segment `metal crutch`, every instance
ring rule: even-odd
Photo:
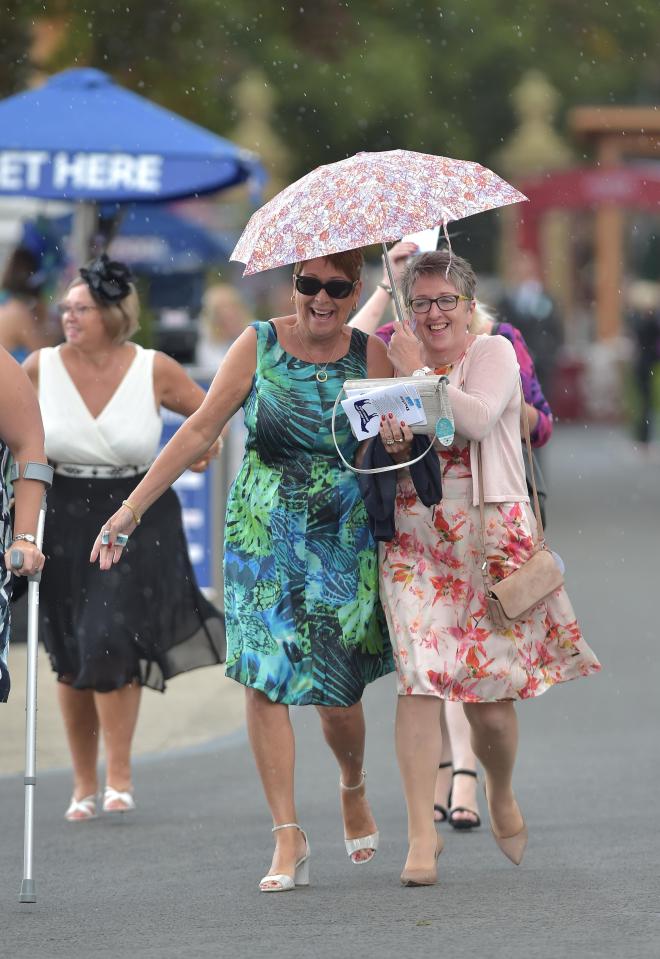
[[[36,888],[33,872],[34,846],[34,793],[36,785],[36,732],[39,587],[41,572],[28,576],[27,672],[26,689],[26,720],[25,763],[24,866],[19,903],[36,903]],[[21,478],[18,464],[14,464],[10,476],[12,480],[25,479],[41,481],[48,487],[52,484],[53,468],[45,464],[29,462],[24,466]],[[44,491],[37,525],[36,542],[38,549],[42,548],[46,509],[46,492]],[[17,548],[10,552],[10,566],[19,570],[23,562],[23,552]]]

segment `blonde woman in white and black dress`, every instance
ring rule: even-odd
[[[130,755],[143,685],[162,691],[167,680],[184,671],[225,661],[224,623],[221,615],[202,595],[197,587],[185,544],[178,499],[171,489],[145,518],[140,535],[125,544],[126,561],[108,577],[89,563],[89,547],[111,502],[118,507],[157,454],[161,432],[160,406],[188,417],[200,406],[205,393],[172,358],[127,341],[138,327],[139,301],[127,267],[101,256],[70,285],[60,307],[65,344],[34,352],[24,365],[38,392],[44,422],[46,452],[56,471],[49,499],[44,546],[48,569],[41,586],[42,635],[59,682],[59,699],[72,756],[74,777],[73,797],[64,817],[77,823],[97,816],[99,731],[103,736],[107,761],[103,811],[124,813],[134,808]],[[194,468],[204,469],[217,449],[212,449]]]

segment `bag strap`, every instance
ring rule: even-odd
[[[538,496],[532,451],[529,424],[529,418],[521,379],[519,377],[519,384],[521,399],[522,422],[526,448],[529,461],[533,495],[534,509],[537,526],[537,541],[535,545],[534,553],[545,546],[545,537]],[[482,455],[482,443],[477,442],[477,461],[480,520],[480,529],[482,564],[482,572],[485,581],[488,575],[488,567],[485,542],[486,537],[485,526],[484,493]]]
[[[333,407],[331,427],[333,441],[338,455],[343,464],[351,471],[358,474],[378,474],[405,468],[415,464],[425,457],[433,447],[435,442],[435,436],[433,436],[429,445],[421,455],[404,463],[394,463],[391,465],[369,469],[363,469],[355,467],[348,462],[341,451],[337,442],[335,426],[337,409],[344,389],[343,385],[338,394]]]
[[[541,548],[545,546],[545,536],[540,507],[536,482],[534,460],[532,452],[529,422],[529,417],[521,379],[519,379],[521,402],[522,419],[526,446],[529,464],[533,495],[534,509],[537,526],[537,548]]]

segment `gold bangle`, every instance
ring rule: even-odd
[[[130,510],[133,516],[133,519],[136,525],[140,525],[141,521],[141,517],[135,506],[127,500],[122,501],[122,505]]]

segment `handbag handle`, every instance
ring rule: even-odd
[[[341,398],[344,387],[342,387],[338,394],[333,407],[331,426],[333,441],[338,455],[343,464],[351,471],[358,474],[377,474],[405,468],[415,464],[425,457],[433,447],[435,442],[435,435],[428,446],[423,453],[415,458],[404,463],[394,463],[391,465],[369,469],[363,469],[355,467],[348,462],[339,448],[337,441],[335,427],[337,409]]]
[[[534,553],[545,546],[545,536],[537,490],[529,424],[529,417],[521,379],[519,377],[519,384],[523,414],[522,418],[525,443],[530,466],[530,473],[532,485],[534,509],[537,526],[537,542],[534,547]],[[482,572],[486,578],[488,568],[485,541],[484,489],[483,482],[482,453],[482,443],[477,443],[479,505],[480,515],[480,526],[482,561]]]

